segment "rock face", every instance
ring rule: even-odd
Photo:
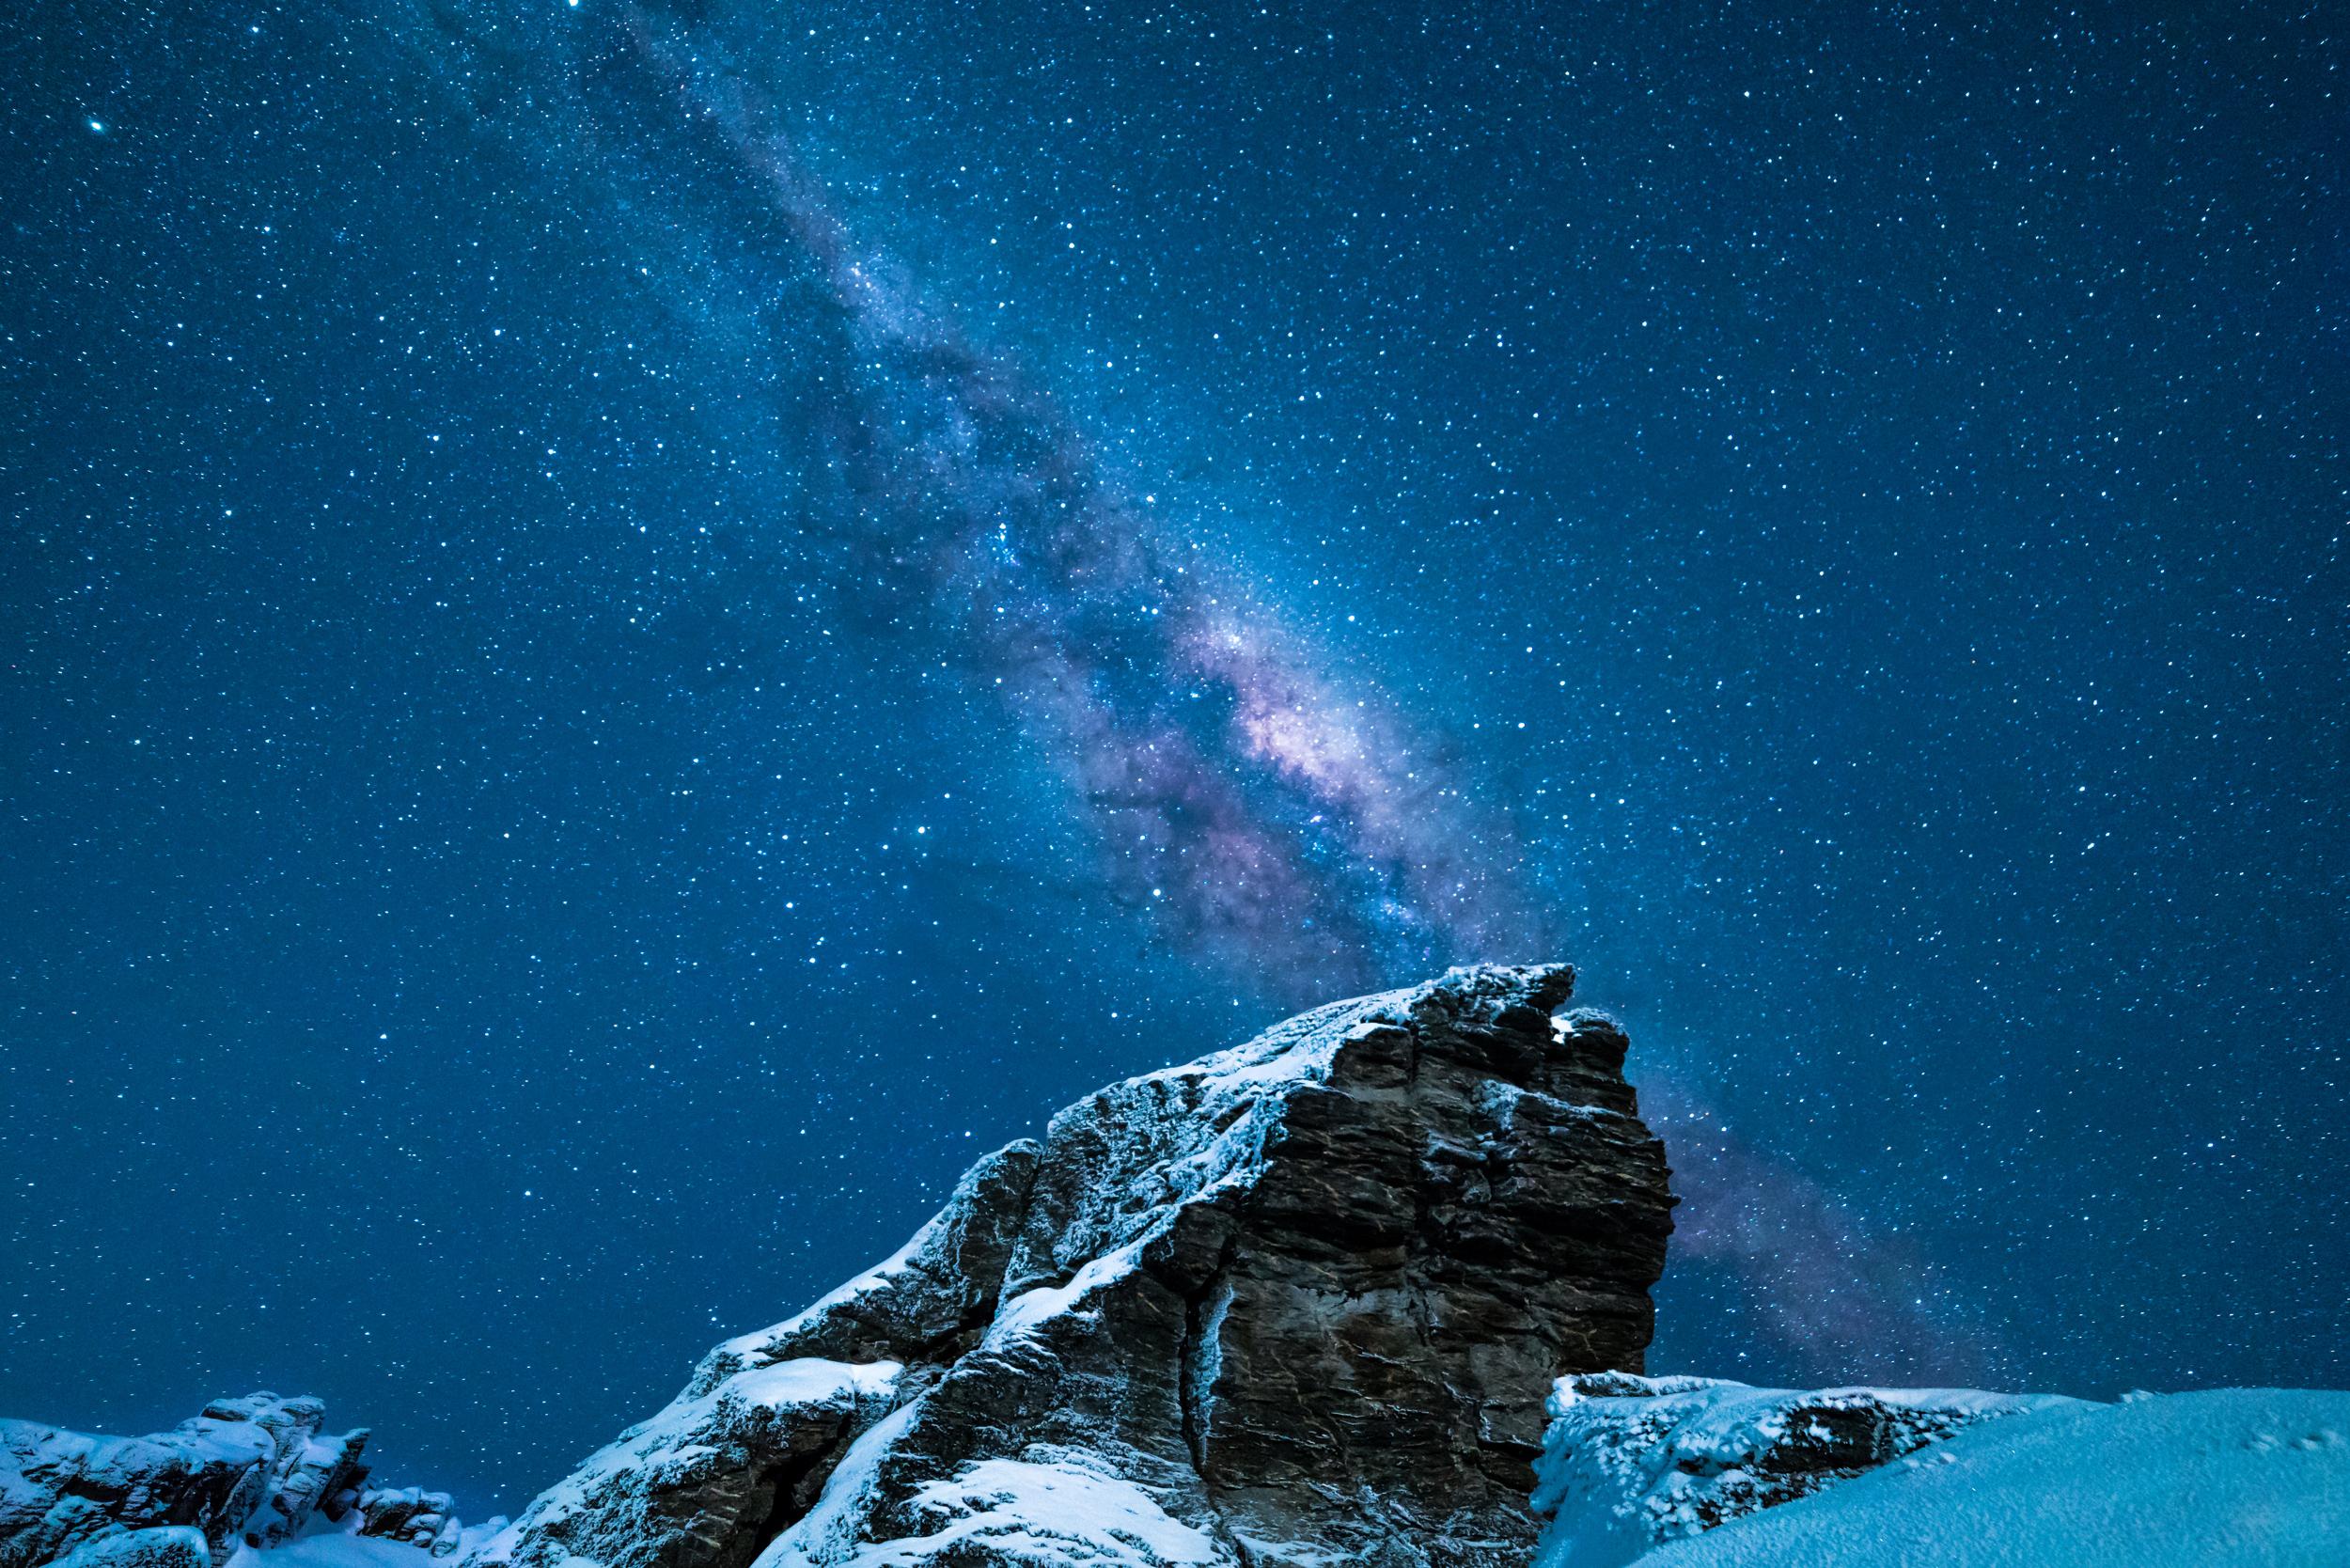
[[[138,1437],[97,1437],[26,1421],[0,1420],[0,1568],[29,1568],[55,1560],[102,1538],[167,1527],[190,1527],[201,1532],[216,1565],[240,1545],[271,1546],[298,1531],[317,1509],[337,1519],[356,1504],[368,1469],[358,1462],[368,1434],[363,1428],[339,1436],[322,1435],[323,1402],[258,1393],[213,1403],[171,1432]],[[169,1544],[160,1538],[146,1544],[161,1551]]]
[[[1484,968],[1306,1013],[1231,1051],[1109,1087],[1056,1116],[1042,1143],[1017,1142],[975,1165],[943,1211],[897,1255],[784,1324],[717,1346],[671,1406],[599,1453],[467,1560],[466,1568],[735,1568],[862,1564],[1401,1564],[1496,1568],[1528,1561],[1538,1528],[1527,1506],[1552,1381],[1566,1372],[1639,1371],[1670,1224],[1665,1159],[1622,1075],[1626,1038],[1606,1019],[1552,1016],[1573,988],[1566,967]]]
[[[1543,1538],[1538,1568],[1618,1568],[1662,1545],[1847,1482],[1894,1462],[1916,1463],[1919,1451],[1985,1421],[2019,1416],[2089,1411],[2100,1405],[2055,1395],[2009,1396],[1966,1389],[1894,1390],[1846,1388],[1800,1393],[1700,1377],[1648,1378],[1618,1372],[1565,1376],[1556,1386],[1534,1504],[1556,1517]]]

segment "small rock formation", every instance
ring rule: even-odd
[[[203,1544],[203,1568],[219,1568],[238,1547],[272,1548],[301,1533],[315,1513],[333,1523],[358,1510],[360,1533],[410,1541],[446,1557],[459,1549],[459,1527],[443,1494],[364,1492],[368,1468],[359,1461],[369,1433],[364,1428],[337,1436],[320,1433],[325,1407],[316,1397],[287,1399],[263,1392],[214,1402],[170,1432],[132,1438],[84,1435],[28,1421],[0,1419],[0,1568],[31,1568],[70,1559],[75,1568],[180,1568],[196,1542]]]
[[[462,1544],[463,1528],[455,1513],[450,1495],[410,1488],[368,1491],[355,1500],[363,1520],[356,1533],[362,1536],[394,1541],[421,1547],[436,1558],[453,1555]],[[502,1527],[502,1517],[492,1522]]]
[[[1456,969],[1434,982],[1309,1011],[1233,1050],[1109,1087],[1056,1116],[1042,1143],[1020,1141],[981,1160],[905,1249],[784,1324],[717,1346],[671,1406],[601,1451],[464,1561],[463,1568],[740,1568],[1101,1563],[1522,1568],[1538,1534],[1527,1499],[1543,1440],[1544,1397],[1561,1372],[1640,1370],[1670,1225],[1665,1158],[1622,1075],[1626,1037],[1605,1018],[1551,1016],[1572,993],[1570,968]]]
[[[320,1400],[260,1394],[216,1401],[171,1432],[130,1438],[82,1435],[26,1421],[0,1420],[0,1568],[28,1568],[56,1560],[102,1536],[181,1525],[202,1532],[213,1564],[223,1563],[238,1544],[270,1545],[290,1536],[322,1504],[333,1517],[355,1501],[354,1489],[368,1472],[357,1461],[368,1435],[364,1428],[337,1437],[319,1434],[325,1407]]]
[[[2021,1415],[2098,1408],[2087,1402],[2051,1395],[2002,1395],[1966,1389],[1901,1390],[1845,1388],[1798,1392],[1690,1376],[1649,1378],[1618,1372],[1568,1375],[1557,1383],[1533,1502],[1538,1511],[1554,1515],[1537,1561],[1544,1568],[1619,1568],[1660,1545],[1812,1494],[1902,1460],[1981,1422]]]

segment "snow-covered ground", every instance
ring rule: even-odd
[[[231,1556],[225,1568],[423,1568],[434,1560],[415,1545],[333,1529],[307,1534],[263,1552],[241,1548]]]
[[[1548,1402],[1549,1421],[1531,1506],[1551,1518],[1540,1559],[1546,1564],[1573,1563],[1574,1568],[1622,1568],[1658,1546],[1850,1481],[1973,1426],[2056,1410],[2094,1407],[2061,1396],[2000,1394],[1973,1389],[1889,1389],[1851,1387],[1799,1392],[1700,1377],[1598,1372],[1570,1375],[1558,1381]]]
[[[1643,1568],[2342,1568],[2350,1563],[2350,1391],[2223,1389],[2165,1396],[2135,1396],[2112,1406],[2061,1401],[1988,1419],[1920,1447],[1872,1471],[1661,1546],[1636,1560]],[[1583,1551],[1573,1528],[1554,1528],[1535,1568],[1576,1568],[1623,1560],[1617,1541],[1599,1529]],[[1716,1384],[1724,1408],[1763,1391]]]

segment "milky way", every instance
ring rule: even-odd
[[[971,341],[898,263],[861,247],[779,134],[765,133],[738,83],[693,66],[684,47],[654,39],[640,21],[631,36],[648,62],[673,83],[682,114],[722,133],[731,155],[759,178],[825,280],[848,330],[830,369],[841,393],[822,422],[857,563],[849,591],[869,597],[874,614],[908,613],[951,624],[974,687],[1004,703],[1060,770],[1092,823],[1108,888],[1237,981],[1246,977],[1289,1005],[1306,1006],[1454,964],[1556,956],[1564,922],[1524,897],[1515,879],[1521,854],[1499,814],[1477,810],[1463,781],[1373,689],[1354,697],[1316,672],[1316,651],[1206,551],[1185,544],[1108,476],[1086,437],[1019,365]],[[1679,1165],[1682,1250],[1743,1278],[1763,1331],[1813,1356],[1898,1368],[1926,1357],[1979,1374],[1989,1359],[1922,1299],[1897,1299],[1916,1271],[1896,1268],[1811,1181],[1749,1145],[1672,1084],[1650,1079]]]
[[[1350,694],[1320,671],[1325,661],[1214,557],[1170,534],[1139,498],[1124,493],[1049,393],[1014,363],[971,341],[899,265],[858,245],[779,133],[765,130],[739,82],[696,66],[684,44],[660,40],[639,18],[631,36],[650,66],[672,81],[682,113],[722,135],[733,158],[760,180],[826,283],[846,329],[831,367],[838,395],[819,419],[825,453],[843,490],[834,523],[855,545],[852,590],[874,607],[956,626],[963,666],[1059,764],[1094,830],[1111,893],[1199,952],[1300,1005],[1459,963],[1549,952],[1556,930],[1512,885],[1520,854],[1499,814],[1476,810],[1434,743],[1395,716],[1376,688]]]
[[[708,1342],[810,1300],[920,1223],[971,1159],[1100,1083],[1232,1043],[1292,1009],[1480,960],[1565,959],[1636,1041],[1629,1067],[1684,1196],[1651,1367],[1794,1383],[1983,1383],[2070,1392],[2342,1379],[2342,1143],[2345,875],[2340,104],[2315,88],[2339,48],[2317,14],[2010,27],[1909,10],[1170,6],[331,3],[227,16],[35,17],[14,33],[6,146],[20,186],[6,334],[8,681],[0,683],[0,971],[9,982],[0,1180],[15,1182],[0,1349],[21,1416],[140,1432],[254,1387],[316,1393],[379,1433],[384,1473],[507,1509],[665,1398]]]

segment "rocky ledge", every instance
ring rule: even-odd
[[[1571,996],[1571,969],[1542,967],[1457,969],[1431,984],[1323,1007],[1228,1052],[1111,1086],[1058,1114],[1042,1142],[1021,1141],[984,1158],[902,1251],[785,1323],[717,1346],[671,1406],[616,1440],[465,1560],[464,1568],[734,1568],[1104,1563],[1523,1568],[1539,1530],[1528,1505],[1553,1381],[1566,1372],[1640,1370],[1670,1226],[1666,1161],[1622,1074],[1626,1037],[1597,1015],[1552,1016]]]

